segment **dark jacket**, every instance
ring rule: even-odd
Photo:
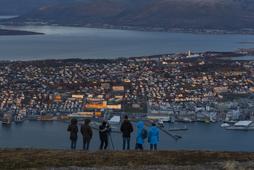
[[[70,132],[70,139],[73,140],[77,140],[78,126],[76,124],[72,124],[70,125],[69,125],[67,130]]]
[[[86,140],[91,140],[92,136],[93,136],[93,132],[91,126],[87,125],[88,124],[83,124],[81,127],[81,134],[84,136],[82,137],[88,139]]]
[[[121,123],[121,128],[120,129],[122,133],[122,136],[128,138],[130,138],[131,134],[133,131],[133,127],[129,120],[124,120],[122,124]]]
[[[99,131],[100,139],[103,140],[107,140],[109,131],[110,131],[110,128],[108,124],[103,124],[99,127]]]

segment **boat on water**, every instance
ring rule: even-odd
[[[108,120],[110,121],[108,121],[110,125],[119,125],[121,121],[121,117],[119,116],[114,116],[110,119]]]
[[[231,125],[227,123],[222,123],[221,126],[223,128],[230,127]]]
[[[179,119],[176,121],[181,122],[188,123],[192,123],[194,121],[192,119],[187,117],[183,117],[182,119]]]
[[[56,117],[52,115],[41,115],[37,117],[37,120],[40,121],[53,121],[57,120],[57,117]]]
[[[12,115],[7,113],[3,115],[2,122],[3,125],[11,125],[12,121]]]
[[[168,131],[184,131],[188,130],[187,126],[183,126],[185,127],[173,127],[168,129]]]
[[[159,119],[157,123],[158,126],[160,127],[164,127],[164,124],[163,119]]]
[[[224,128],[227,130],[243,130],[245,131],[254,130],[254,124],[253,122],[249,120],[244,120],[246,121],[239,121],[235,123],[235,124],[231,126],[229,125],[230,126],[225,126],[225,125],[224,123]]]
[[[14,122],[16,123],[20,123],[24,122],[25,118],[23,114],[16,114],[14,117]]]

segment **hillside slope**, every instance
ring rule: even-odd
[[[15,20],[16,22],[21,21],[42,21],[56,24],[67,25],[86,25],[97,26],[99,27],[105,25],[137,27],[146,27],[168,29],[176,28],[185,29],[221,29],[230,30],[247,29],[249,28],[254,29],[254,0],[173,0],[81,0],[77,0],[72,3],[61,3],[46,5],[42,5],[38,8]]]
[[[229,170],[238,169],[254,169],[254,153],[215,152],[197,151],[170,151],[148,152],[137,152],[133,151],[127,152],[93,152],[89,153],[81,151],[71,152],[73,151],[49,150],[0,150],[0,169],[28,169],[30,168],[41,169],[65,167],[59,169],[89,169],[93,166],[93,170],[100,169],[116,169],[114,170],[127,169],[145,170],[152,169],[166,169],[164,170],[172,169],[176,170],[181,169],[195,170],[208,169],[231,169]],[[74,167],[85,167],[83,168],[72,168]]]

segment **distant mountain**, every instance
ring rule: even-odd
[[[58,2],[47,4],[39,5],[39,7],[23,15],[14,21],[43,21],[56,24],[67,25],[82,25],[99,27],[101,26],[110,25],[118,27],[125,26],[141,28],[155,28],[170,29],[174,28],[187,29],[219,29],[234,30],[250,28],[254,30],[254,0],[73,0],[72,2],[58,3]]]
[[[76,0],[0,0],[0,15],[20,15],[28,13],[34,10],[38,10],[41,6],[50,5],[50,6],[59,4],[60,3],[64,4],[71,3]]]

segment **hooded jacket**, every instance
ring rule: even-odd
[[[136,140],[137,144],[143,144],[144,143],[144,139],[142,137],[142,132],[144,128],[144,122],[143,121],[139,121],[136,126],[137,127],[137,131]]]
[[[151,126],[153,127],[150,127],[148,135],[148,140],[150,144],[158,144],[159,140],[159,131],[157,127],[155,126]]]

